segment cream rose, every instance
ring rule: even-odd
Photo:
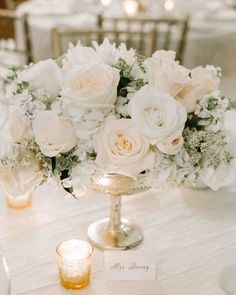
[[[171,155],[174,155],[178,153],[181,149],[184,143],[184,140],[182,135],[178,136],[175,135],[170,137],[165,140],[158,142],[156,145],[160,152]]]
[[[185,107],[169,95],[166,93],[159,92],[154,88],[148,86],[144,86],[141,90],[136,93],[129,104],[129,111],[133,122],[135,126],[138,126],[140,131],[148,138],[151,144],[158,144],[161,140],[161,142],[165,141],[169,138],[178,134],[182,134],[185,124],[187,117],[187,115]]]
[[[38,113],[35,118],[32,124],[36,142],[39,146],[41,150],[44,155],[50,157],[54,157],[61,153],[66,153],[70,151],[77,143],[77,137],[72,123],[68,118],[61,117],[52,111],[44,111]]]
[[[196,110],[197,103],[206,95],[218,90],[220,81],[218,77],[213,76],[209,69],[201,67],[198,67],[191,71],[191,84],[186,87],[178,94],[178,98],[180,102],[184,105],[189,113],[193,112]]]
[[[32,160],[29,167],[25,168],[20,167],[16,169],[12,169],[11,167],[1,165],[0,168],[0,184],[1,188],[9,194],[16,197],[20,195],[23,195],[29,192],[33,192],[38,185],[40,185],[43,179],[43,175],[42,171],[41,171],[38,163],[34,160]]]
[[[51,100],[52,100],[58,96],[61,90],[61,83],[62,79],[61,75],[61,71],[58,65],[51,59],[47,60],[38,62],[40,63],[34,64],[25,70],[21,73],[20,72],[19,79],[21,81],[28,81],[33,89],[44,89],[50,96],[51,94]]]
[[[112,172],[135,177],[141,172],[152,167],[154,163],[154,153],[150,150],[150,146],[146,138],[142,136],[138,130],[134,126],[131,120],[127,119],[122,119],[118,120],[114,119],[110,119],[105,122],[101,129],[100,133],[94,136],[94,146],[97,154],[96,163],[100,168],[108,172]]]
[[[65,104],[72,106],[73,104],[78,105],[89,105],[114,104],[116,100],[117,96],[117,87],[119,83],[120,77],[118,70],[100,62],[96,62],[85,65],[77,66],[75,67],[65,75],[65,81],[62,93],[62,98]]]
[[[146,63],[147,69],[147,74],[150,86],[154,87],[162,92],[166,92],[174,97],[185,87],[191,83],[191,80],[189,76],[189,70],[182,66],[178,64],[175,60],[175,52],[169,51],[160,50],[155,52],[152,57],[147,59]]]

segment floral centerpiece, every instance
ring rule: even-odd
[[[70,45],[67,53],[59,60],[48,60],[27,66],[21,71],[13,67],[9,75],[11,82],[4,99],[4,107],[1,108],[0,185],[5,189],[16,195],[34,187],[53,176],[59,176],[68,191],[73,187],[75,195],[82,183],[87,180],[95,169],[117,173],[135,178],[146,175],[152,184],[158,185],[168,182],[196,182],[200,180],[215,190],[222,186],[231,167],[235,156],[230,145],[230,139],[224,127],[224,115],[230,107],[230,101],[221,94],[219,87],[221,70],[212,66],[200,67],[190,70],[180,65],[175,59],[175,53],[171,51],[156,51],[150,59],[140,55],[133,49],[128,50],[124,43],[117,47],[106,40],[100,45],[93,41],[93,48],[83,47],[79,42],[76,46]]]

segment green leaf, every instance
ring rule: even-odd
[[[128,85],[131,81],[129,78],[125,77],[121,77],[119,82],[118,89],[118,93],[120,93],[120,91],[124,88],[128,86]]]

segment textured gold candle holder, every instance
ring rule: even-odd
[[[84,288],[89,284],[90,280],[91,264],[93,248],[90,244],[84,241],[75,239],[71,240],[65,241],[58,245],[56,250],[57,254],[60,281],[62,286],[67,289],[76,290]]]
[[[9,208],[16,209],[22,209],[26,208],[30,206],[32,201],[32,195],[31,193],[27,193],[23,195],[15,196],[13,196],[7,193],[5,193],[5,197]]]
[[[89,226],[88,231],[88,235],[89,239],[93,245],[101,249],[106,250],[124,250],[132,248],[140,244],[143,239],[142,233],[138,226],[135,225],[125,218],[121,218],[121,196],[132,192],[134,182],[133,178],[127,176],[111,173],[109,173],[104,175],[94,174],[91,180],[91,185],[93,189],[103,192],[111,197],[111,203],[110,218],[105,218],[101,220],[97,221]]]

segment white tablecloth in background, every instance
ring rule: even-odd
[[[190,68],[193,68],[200,65],[212,64],[220,66],[223,71],[223,88],[229,96],[236,94],[236,61],[235,57],[236,47],[236,11],[225,6],[221,0],[210,0],[212,1],[194,0],[189,1],[181,0],[177,0],[176,5],[178,13],[190,13],[192,17],[188,38],[185,60],[185,65]],[[65,1],[57,0],[35,0],[21,4],[18,9],[19,14],[27,13],[31,14],[30,21],[32,43],[34,60],[37,61],[48,58],[53,56],[51,34],[52,28],[61,25],[84,28],[85,29],[96,27],[96,13],[101,12],[101,7],[96,0],[69,0]],[[115,12],[117,16],[122,14],[122,9],[119,1],[113,0],[113,4],[105,12],[110,15]],[[153,5],[151,16],[160,13],[154,1],[148,0]],[[19,28],[18,39],[22,39],[22,32]]]

